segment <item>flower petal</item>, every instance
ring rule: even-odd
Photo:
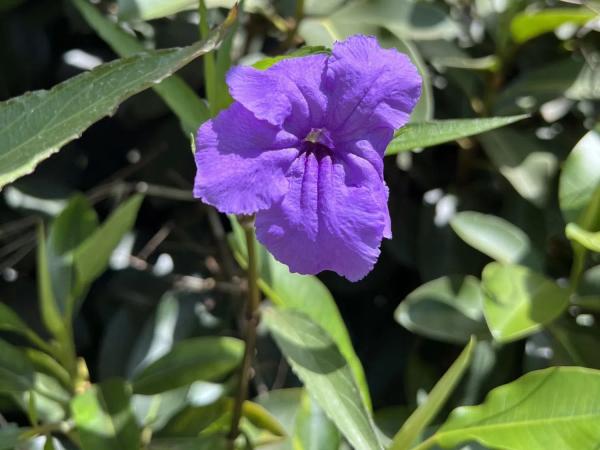
[[[198,131],[195,158],[197,169],[194,188],[194,196],[215,207],[221,212],[237,214],[249,214],[270,207],[272,203],[281,199],[288,190],[289,183],[285,175],[291,164],[298,154],[298,138],[262,120],[256,119],[253,114],[238,103],[234,103],[215,118],[204,123]]]
[[[310,128],[311,122],[316,121],[322,122],[323,114],[326,109],[326,97],[321,88],[323,74],[326,65],[327,55],[323,54],[319,54],[298,58],[291,58],[282,60],[266,70],[260,70],[246,66],[240,66],[232,68],[226,77],[232,97],[242,104],[258,118],[266,120],[271,124],[278,125],[286,124],[292,132],[300,134]]]
[[[258,212],[256,219],[257,237],[277,259],[288,265],[291,271],[306,274],[315,274],[324,270],[332,270],[352,281],[360,280],[372,269],[380,253],[379,247],[387,225],[388,211],[384,193],[386,189],[376,171],[368,163],[361,167],[352,167],[353,161],[343,162],[328,155],[318,155],[308,152],[300,155],[288,172],[290,183],[289,191],[280,202],[274,203],[270,209]],[[370,175],[365,177],[365,171],[371,171]]]
[[[351,135],[379,127],[398,128],[406,123],[420,96],[421,88],[421,79],[416,69],[407,56],[393,49],[382,49],[375,38],[371,36],[356,35],[334,45],[328,64],[325,83],[328,94],[328,128],[340,135]]]

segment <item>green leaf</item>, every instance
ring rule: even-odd
[[[486,133],[480,137],[484,150],[492,162],[522,197],[539,207],[544,207],[549,197],[552,184],[551,181],[556,171],[558,163],[556,156],[550,152],[546,151],[546,147],[537,139],[533,136],[509,129],[503,129]]]
[[[0,330],[5,331],[9,331],[21,334],[26,335],[25,331],[29,328],[19,317],[16,312],[3,302],[0,302]]]
[[[554,367],[529,373],[511,383],[497,388],[490,392],[483,404],[477,406],[459,407],[451,414],[448,420],[429,441],[445,448],[453,448],[457,445],[469,441],[476,441],[487,447],[509,450],[546,450],[551,449],[578,450],[595,448],[600,440],[600,403],[594,401],[600,394],[600,371],[576,367]]]
[[[135,421],[130,404],[131,388],[121,379],[111,379],[100,384],[92,386],[88,390],[74,398],[71,404],[72,412],[82,446],[86,450],[139,450],[141,442],[140,437],[140,431]]]
[[[508,264],[522,262],[533,259],[531,243],[526,233],[506,220],[496,216],[472,211],[465,211],[456,214],[450,222],[452,228],[462,240],[471,246],[499,262]]]
[[[490,263],[484,268],[482,276],[482,285],[484,292],[484,313],[489,327],[495,339],[500,342],[509,342],[526,336],[538,330],[544,325],[556,319],[568,306],[569,295],[568,290],[559,286],[552,280],[523,266],[515,265],[505,265],[497,263]]]
[[[48,264],[48,256],[46,240],[43,225],[40,225],[38,229],[37,276],[38,294],[42,319],[47,329],[57,337],[64,336],[64,332],[65,328],[62,316],[55,296],[50,272]]]
[[[333,424],[327,417],[317,403],[308,395],[304,393],[301,398],[299,408],[296,417],[293,438],[292,436],[294,450],[338,450],[341,442],[340,434]]]
[[[5,341],[0,339],[0,392],[7,393],[14,393],[26,391],[32,388],[34,383],[34,370],[32,365],[22,350],[12,345]]]
[[[443,376],[436,384],[429,394],[426,401],[419,406],[411,415],[394,437],[388,450],[402,450],[411,448],[411,446],[436,416],[444,405],[456,387],[469,365],[476,342],[472,337],[469,343],[462,352],[457,359]]]
[[[357,382],[362,396],[369,409],[371,408],[371,402],[365,375],[360,361],[355,352],[346,327],[331,293],[317,277],[300,275],[295,273],[291,273],[285,265],[275,260],[261,244],[255,241],[255,245],[259,256],[259,285],[262,291],[277,305],[282,308],[288,308],[300,311],[309,317],[329,334],[350,366]],[[242,229],[235,219],[230,218],[234,232],[231,237],[230,242],[236,258],[242,267],[247,267],[247,257],[244,233]]]
[[[464,119],[440,120],[425,122],[410,123],[395,132],[395,136],[386,149],[386,155],[392,155],[400,152],[413,150],[419,148],[432,146],[489,131],[525,119],[529,115],[515,115],[517,116],[497,117],[474,119]]]
[[[582,224],[578,222],[582,213],[590,202],[595,191],[600,185],[600,151],[600,133],[589,130],[575,146],[567,158],[561,173],[559,183],[559,203],[565,221]]]
[[[566,228],[566,234],[569,239],[574,241],[580,244],[587,249],[596,252],[600,252],[600,232],[590,232],[583,229],[577,225],[573,223],[569,223]]]
[[[264,311],[264,321],[279,347],[297,375],[304,383],[307,389],[346,438],[354,447],[366,450],[380,450],[382,447],[377,437],[374,424],[363,401],[349,365],[330,336],[317,324],[304,314],[289,310],[278,310],[271,308]]]
[[[197,7],[197,1],[191,0],[171,0],[167,1],[161,0],[118,0],[119,14],[120,18],[124,20],[130,20],[134,19],[149,20],[155,19],[175,14],[179,12],[195,8]]]
[[[18,446],[21,442],[20,438],[23,433],[27,431],[27,429],[21,428],[14,424],[11,423],[4,425],[0,429],[0,450],[13,450],[19,448]]]
[[[554,61],[530,70],[523,71],[521,75],[517,76],[498,96],[493,106],[493,113],[497,115],[514,114],[524,112],[534,112],[544,103],[564,95],[577,77],[583,67],[583,63],[569,57],[558,61]]]
[[[75,298],[78,294],[76,290],[76,282],[74,276],[73,253],[98,227],[98,218],[96,213],[85,196],[78,194],[70,199],[68,204],[52,223],[49,230],[47,248],[48,266],[52,283],[52,287],[58,308],[63,316],[71,317]]]
[[[132,197],[119,206],[101,226],[97,228],[95,232],[80,245],[78,246],[73,255],[73,262],[76,272],[78,286],[79,290],[83,290],[105,271],[112,253],[125,234],[130,231],[134,224],[140,206],[143,199],[142,195],[139,194]]]
[[[472,335],[479,337],[488,337],[489,333],[483,317],[483,296],[479,282],[474,276],[453,276],[451,277],[443,277],[430,281],[420,286],[408,295],[400,304],[395,312],[396,321],[411,331],[433,339],[454,343],[467,343]]]
[[[150,395],[155,394],[186,385],[198,380],[215,381],[229,374],[240,364],[243,352],[243,342],[237,339],[225,337],[200,337],[181,341],[175,344],[171,351],[134,375],[132,382],[135,393]]]
[[[201,436],[199,437],[169,438],[164,438],[152,439],[151,443],[148,445],[149,450],[226,450],[228,447],[228,442],[224,436]]]
[[[200,124],[209,118],[209,112],[205,102],[201,100],[191,87],[181,78],[176,75],[172,76],[164,80],[153,88],[169,107],[178,117],[185,132],[190,133],[195,132]],[[122,58],[146,51],[145,47],[132,35],[128,33],[118,25],[105,18],[98,10],[86,0],[72,0],[75,5],[86,21],[103,40]]]
[[[583,25],[597,16],[598,14],[587,8],[548,8],[538,11],[530,12],[526,11],[518,14],[513,18],[510,25],[510,29],[513,39],[518,43],[522,43],[545,33],[553,31],[563,24]]]
[[[233,18],[229,16],[224,24],[212,33],[209,39],[183,48],[150,51],[108,63],[72,78],[46,91],[34,91],[0,103],[0,187],[34,170],[37,164],[56,152],[65,144],[81,135],[84,130],[103,117],[112,113],[119,104],[133,95],[158,83],[194,59],[213,50],[219,45]]]
[[[252,67],[261,70],[265,70],[269,68],[280,61],[292,58],[300,57],[317,54],[326,54],[331,52],[324,46],[320,45],[316,46],[305,46],[298,49],[292,52],[278,56],[265,58],[253,64]]]

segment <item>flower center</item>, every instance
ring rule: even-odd
[[[330,154],[334,146],[333,141],[328,131],[322,128],[312,128],[311,130],[304,139],[302,145],[302,150],[308,153],[312,153],[319,158]]]

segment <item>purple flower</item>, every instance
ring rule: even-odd
[[[382,238],[391,238],[390,219],[387,204],[388,190],[383,177],[383,155],[395,129],[405,124],[420,96],[421,79],[407,56],[392,49],[382,49],[373,37],[357,35],[334,44],[331,55],[319,54],[283,60],[264,71],[242,66],[230,70],[227,80],[234,103],[215,118],[202,125],[197,137],[195,196],[225,213],[256,214],[257,239],[279,260],[288,265],[291,271],[309,275],[330,269],[353,281],[361,279],[371,270],[379,255]]]

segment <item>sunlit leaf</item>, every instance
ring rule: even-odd
[[[591,10],[586,8],[549,8],[536,11],[527,11],[517,14],[511,22],[510,27],[511,33],[513,38],[516,42],[521,43],[536,37],[542,34],[553,31],[561,25],[566,24],[583,25],[598,15]]]
[[[573,223],[569,223],[566,228],[566,234],[568,238],[572,240],[577,242],[587,249],[596,252],[600,252],[600,232],[590,232],[583,229],[577,225]]]
[[[552,280],[524,266],[494,263],[490,263],[484,269],[482,276],[482,285],[484,292],[484,312],[486,320],[494,338],[500,342],[506,342],[518,339],[528,335],[538,330],[544,325],[557,318],[567,308],[569,297],[568,290],[559,286]]]
[[[170,352],[166,354],[134,375],[132,380],[134,392],[147,395],[155,394],[186,385],[198,380],[210,381],[217,380],[230,373],[240,364],[243,352],[243,342],[234,338],[222,337],[202,337],[184,340],[175,344]]]
[[[82,445],[85,450],[140,450],[140,431],[136,423],[129,403],[131,394],[129,386],[124,381],[117,379],[112,379],[91,387],[83,393],[75,397],[71,404],[73,416]]]
[[[547,450],[551,448],[560,448],[566,450],[593,449],[600,440],[600,429],[597,425],[600,418],[600,404],[593,400],[600,395],[600,371],[575,367],[554,367],[548,369],[532,372],[511,383],[497,388],[490,392],[482,405],[457,408],[448,420],[430,440],[445,448],[453,448],[459,444],[469,441],[476,441],[490,448],[500,448],[508,450]]]
[[[199,125],[209,118],[209,112],[205,102],[201,100],[191,87],[181,78],[175,74],[153,87],[169,107],[179,118],[185,131],[189,133],[195,132]],[[96,7],[87,0],[72,0],[74,4],[88,23],[102,39],[104,39],[119,56],[127,57],[147,50],[134,36],[103,16]]]
[[[409,294],[400,304],[395,313],[396,320],[406,328],[416,333],[435,339],[448,342],[459,343],[468,342],[470,336],[485,337],[489,335],[483,316],[483,296],[479,282],[474,276],[454,276],[439,278],[428,282],[420,286]]]
[[[329,335],[317,324],[305,315],[291,310],[277,310],[272,308],[265,311],[263,316],[265,323],[281,350],[304,385],[328,416],[337,426],[342,433],[354,447],[366,450],[382,448],[375,431],[374,424],[361,397],[358,387],[348,364]]]
[[[121,102],[133,95],[158,83],[194,59],[214,49],[218,46],[234,17],[229,17],[223,26],[214,31],[208,40],[182,48],[150,51],[111,62],[67,80],[48,91],[34,91],[0,103],[0,187],[34,170],[37,164],[56,152],[65,144],[81,135],[90,125],[114,111]]]
[[[528,117],[527,115],[516,115],[518,116],[498,117],[475,119],[465,119],[441,120],[426,122],[412,122],[395,132],[395,136],[388,146],[386,151],[386,155],[390,155],[405,151],[432,146],[489,131],[524,119]]]

